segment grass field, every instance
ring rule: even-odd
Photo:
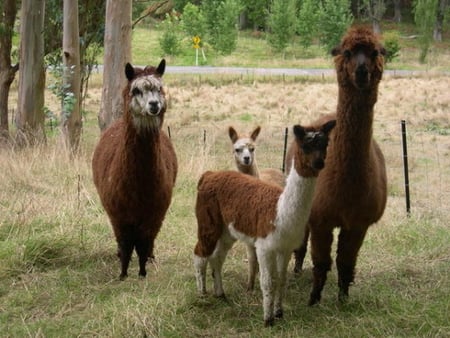
[[[257,123],[263,127],[257,155],[260,167],[281,166],[284,128],[296,122],[307,123],[321,112],[331,111],[335,105],[336,87],[333,79],[284,82],[237,79],[200,81],[193,76],[190,81],[172,76],[166,79],[170,100],[167,121],[178,155],[180,170],[171,207],[156,243],[157,264],[149,267],[149,274],[145,280],[137,279],[137,259],[132,260],[129,278],[123,282],[118,281],[119,267],[113,235],[92,183],[90,159],[98,134],[95,115],[100,99],[100,81],[94,79],[84,127],[82,156],[72,161],[59,149],[57,137],[49,139],[48,145],[21,151],[1,149],[0,168],[3,175],[0,185],[1,224],[0,229],[0,336],[23,337],[84,336],[146,336],[195,337],[199,336],[362,337],[442,337],[449,334],[448,313],[450,302],[450,236],[448,225],[450,128],[447,117],[450,101],[447,91],[450,81],[449,77],[405,78],[384,78],[376,111],[375,134],[386,156],[389,176],[389,198],[386,212],[382,220],[370,230],[360,254],[357,276],[348,305],[338,305],[335,271],[330,272],[321,305],[309,309],[306,304],[311,285],[311,263],[307,262],[304,274],[297,276],[290,272],[285,318],[270,329],[262,329],[261,291],[245,292],[246,267],[244,248],[236,244],[225,264],[224,280],[228,303],[211,297],[199,298],[196,292],[192,263],[192,251],[195,243],[196,227],[193,209],[196,181],[205,169],[233,168],[226,127],[231,124],[241,130],[251,130]],[[410,218],[405,215],[399,127],[400,119],[407,119],[410,149],[412,212]]]
[[[99,137],[97,118],[101,97],[101,75],[94,75],[86,104],[81,155],[71,160],[61,149],[57,131],[49,132],[48,144],[20,151],[3,147],[0,151],[0,337],[356,337],[450,337],[450,233],[449,229],[450,125],[448,118],[450,107],[450,76],[428,74],[415,77],[386,77],[382,80],[375,116],[374,135],[385,154],[388,171],[389,193],[387,208],[381,221],[370,229],[360,252],[355,283],[351,288],[349,302],[344,305],[337,303],[337,284],[335,267],[330,273],[320,306],[306,306],[312,282],[311,263],[308,256],[303,275],[294,275],[289,267],[284,319],[267,329],[263,328],[261,294],[258,287],[251,293],[245,291],[247,265],[244,245],[236,244],[224,265],[224,286],[228,300],[224,301],[209,295],[203,298],[197,295],[192,258],[196,237],[194,206],[197,180],[204,170],[233,169],[233,164],[227,127],[232,124],[237,130],[250,131],[257,125],[262,126],[257,152],[259,167],[281,167],[285,128],[297,123],[308,123],[320,114],[334,111],[338,87],[334,78],[260,78],[253,76],[231,76],[168,75],[164,78],[170,100],[164,129],[169,127],[179,161],[179,173],[171,206],[156,242],[156,263],[148,266],[148,276],[144,279],[138,278],[137,258],[132,259],[128,279],[119,282],[120,267],[114,237],[93,185],[90,164],[93,149]],[[405,211],[400,120],[406,120],[410,170],[411,212],[409,218]],[[45,103],[57,112],[59,102],[48,92]],[[212,290],[212,281],[208,273],[208,290]],[[159,56],[152,56],[152,63],[159,61]],[[14,91],[10,97],[14,107]]]

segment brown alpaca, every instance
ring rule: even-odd
[[[239,172],[259,178],[268,183],[273,183],[283,188],[285,184],[285,177],[282,171],[271,168],[263,169],[260,171],[257,165],[255,152],[256,148],[256,140],[261,130],[261,126],[257,126],[248,137],[248,135],[238,134],[236,130],[231,125],[228,130],[229,135],[233,148],[233,153],[236,166]],[[248,275],[247,290],[253,290],[257,271],[257,262],[256,253],[254,247],[250,245],[251,246],[247,246],[248,270]]]
[[[376,37],[368,28],[356,27],[349,30],[342,40],[340,45],[332,50],[339,86],[337,111],[335,115],[322,117],[320,123],[330,119],[337,119],[337,124],[331,136],[325,168],[319,176],[311,213],[308,224],[311,237],[311,252],[313,264],[313,286],[310,297],[309,306],[319,302],[328,272],[331,268],[332,260],[330,253],[333,239],[333,228],[340,227],[338,241],[336,262],[338,274],[339,300],[343,301],[348,298],[349,285],[353,282],[357,257],[368,227],[378,221],[382,216],[385,208],[387,196],[387,181],[384,157],[379,147],[372,137],[373,131],[374,106],[377,100],[378,86],[382,77],[385,51]],[[295,252],[296,260],[296,271],[301,271],[308,239],[307,232],[301,248]]]
[[[274,319],[283,317],[282,301],[286,279],[286,272],[292,250],[300,245],[308,219],[318,173],[324,166],[329,133],[335,125],[335,121],[330,121],[319,127],[308,127],[294,126],[295,143],[291,150],[291,169],[284,188],[264,182],[259,179],[233,171],[205,172],[199,180],[196,207],[196,214],[198,225],[198,241],[194,250],[194,262],[198,289],[202,294],[206,293],[206,272],[208,261],[213,271],[215,296],[224,296],[222,284],[222,267],[228,252],[236,240],[242,241],[255,249],[260,269],[260,283],[263,296],[264,321],[266,326],[274,324]]]
[[[146,276],[146,264],[148,257],[153,258],[154,241],[160,229],[171,200],[172,192],[177,173],[177,161],[175,152],[169,138],[161,129],[166,109],[165,94],[162,85],[162,78],[165,68],[164,58],[157,68],[150,66],[140,69],[127,64],[125,70],[128,83],[123,92],[125,114],[104,131],[95,150],[92,163],[94,182],[103,205],[110,219],[118,245],[118,253],[121,263],[120,279],[125,279],[133,250],[135,249],[139,258],[139,276]]]

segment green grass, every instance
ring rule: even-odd
[[[217,66],[262,67],[289,68],[329,68],[333,67],[331,59],[326,52],[318,45],[313,45],[306,49],[295,40],[283,53],[271,49],[266,40],[264,32],[256,34],[250,31],[240,31],[238,35],[237,48],[231,55],[225,56],[219,55],[207,44],[204,49],[207,60],[204,62],[199,52],[199,64]],[[400,52],[398,57],[388,64],[388,68],[404,70],[450,70],[450,45],[448,36],[444,35],[444,43],[433,43],[426,64],[420,64],[418,60],[420,52],[416,39],[409,37],[418,33],[414,31],[414,26],[410,24],[402,24],[384,23],[383,30],[386,34],[397,31],[399,38]],[[155,63],[158,58],[165,57],[170,65],[195,66],[195,50],[192,46],[191,40],[187,37],[183,38],[181,54],[174,56],[164,55],[158,40],[162,32],[156,27],[152,27],[148,25],[139,25],[133,30],[132,43],[133,49],[132,53],[133,63],[143,65]],[[103,62],[100,56],[99,63]]]

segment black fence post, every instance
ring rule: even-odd
[[[285,163],[286,155],[287,145],[288,133],[288,129],[286,126],[285,130],[284,143],[283,154],[282,171],[284,174],[285,172]]]
[[[405,190],[406,206],[406,210],[409,217],[410,214],[410,203],[409,182],[409,177],[407,148],[406,129],[406,124],[405,120],[401,120],[402,141],[403,147],[403,156],[404,174]]]

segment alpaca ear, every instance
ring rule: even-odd
[[[331,55],[333,56],[336,56],[340,54],[341,52],[340,46],[338,46],[334,47],[331,51]]]
[[[336,125],[336,121],[335,119],[327,122],[323,125],[321,129],[323,133],[328,134]]]
[[[134,77],[135,75],[135,71],[133,67],[130,63],[126,63],[125,68],[125,74],[128,80],[131,81]]]
[[[233,144],[237,141],[238,137],[236,130],[231,126],[230,126],[228,130],[228,133],[231,140]]]
[[[298,125],[294,125],[293,130],[295,136],[301,140],[303,139],[306,134],[306,132],[304,128],[302,126]]]
[[[257,126],[253,132],[251,134],[250,138],[254,141],[255,141],[259,134],[261,130],[261,127],[259,126]]]
[[[165,71],[166,62],[165,59],[162,59],[156,70],[156,73],[160,75],[160,76],[164,76],[163,75]]]
[[[381,47],[380,48],[380,53],[384,56],[386,56],[387,52],[386,50],[383,46]]]

